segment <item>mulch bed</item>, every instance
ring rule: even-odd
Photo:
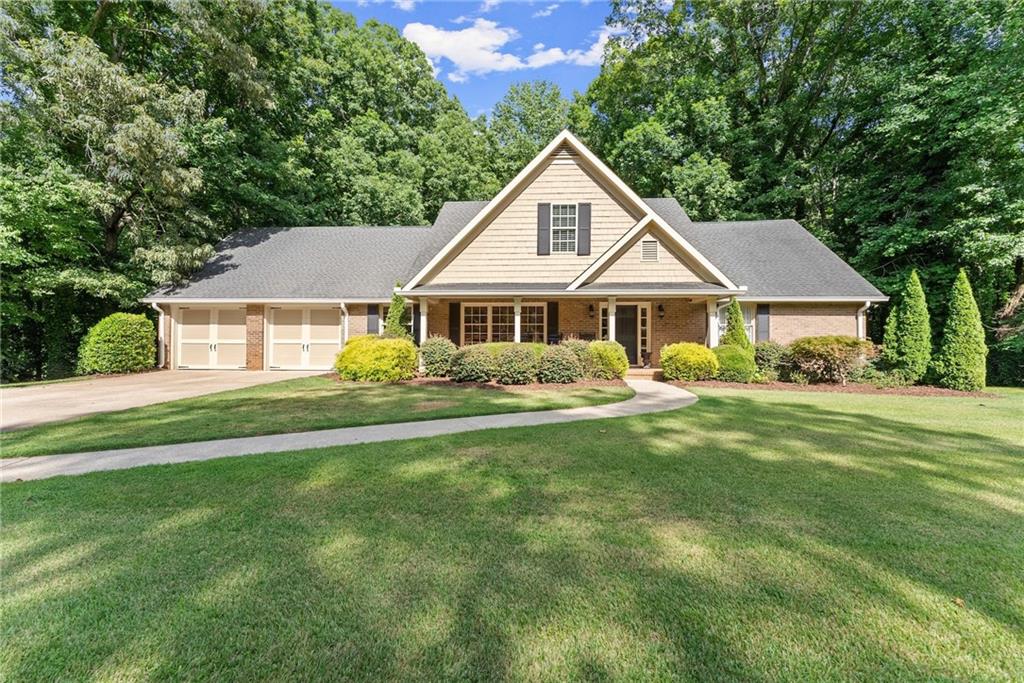
[[[418,386],[435,386],[457,388],[467,388],[488,389],[504,391],[566,391],[584,388],[599,387],[623,387],[627,386],[623,380],[588,380],[565,384],[552,384],[534,383],[522,385],[503,385],[496,382],[481,383],[477,382],[457,382],[444,378],[435,378],[422,377],[397,383],[399,384]]]
[[[684,382],[674,381],[669,383],[685,388],[695,387],[747,389],[748,390],[767,390],[801,392],[863,394],[943,397],[973,397],[995,399],[1002,398],[998,395],[986,392],[965,392],[936,387],[919,385],[903,387],[882,388],[867,384],[849,384],[845,386],[826,384],[797,385],[792,383],[776,382],[757,384],[747,384],[707,380],[694,382]]]

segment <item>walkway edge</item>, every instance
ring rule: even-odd
[[[650,380],[629,379],[625,381],[635,392],[634,396],[621,402],[586,407],[397,423],[217,440],[113,450],[30,457],[0,461],[0,482],[12,482],[160,464],[170,464],[239,456],[421,438],[489,429],[519,427],[631,416],[679,409],[693,404],[699,399],[693,394],[676,386]]]

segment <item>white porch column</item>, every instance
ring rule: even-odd
[[[344,302],[340,302],[340,307],[343,317],[342,344],[343,345],[347,343],[349,336],[349,311],[346,304]]]
[[[608,316],[608,341],[616,341],[616,297],[609,297],[607,306]]]
[[[421,298],[419,301],[419,306],[420,328],[419,341],[421,344],[426,341],[428,334],[428,302],[427,298]]]
[[[521,342],[521,298],[513,298],[514,314],[514,342],[518,343]]]
[[[707,343],[709,348],[713,348],[719,345],[719,332],[718,309],[717,299],[710,299],[706,302],[707,310],[708,326]]]

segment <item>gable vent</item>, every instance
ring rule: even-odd
[[[642,240],[641,245],[641,261],[659,261],[659,244],[657,240],[649,239],[651,240]]]

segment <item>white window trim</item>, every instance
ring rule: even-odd
[[[744,325],[747,336],[751,343],[756,343],[756,305],[749,302],[741,302],[741,307],[744,317]],[[718,316],[719,336],[719,340],[724,336],[726,329],[728,320],[727,311],[729,302],[717,305]]]
[[[640,239],[640,258],[641,262],[660,262],[660,257],[661,247],[660,243],[657,239],[646,236]],[[645,258],[644,253],[644,243],[649,242],[655,244],[654,258]]]
[[[493,318],[492,309],[497,306],[504,307],[514,307],[514,301],[466,301],[460,302],[459,323],[459,347],[466,346],[465,306],[487,308],[487,341],[482,343],[493,343]],[[548,308],[546,301],[527,301],[520,304],[521,308],[533,306],[542,308],[542,325],[545,341],[547,336]]]
[[[556,203],[552,202],[550,206],[549,219],[549,242],[551,254],[576,254],[578,250],[579,210],[578,211],[579,204],[572,202],[560,202]],[[571,228],[562,226],[556,227],[554,223],[555,214],[554,209],[555,206],[570,206],[574,207],[574,213],[575,225]],[[554,229],[565,230],[571,229],[573,232],[573,241],[571,250],[559,251],[555,251]]]

